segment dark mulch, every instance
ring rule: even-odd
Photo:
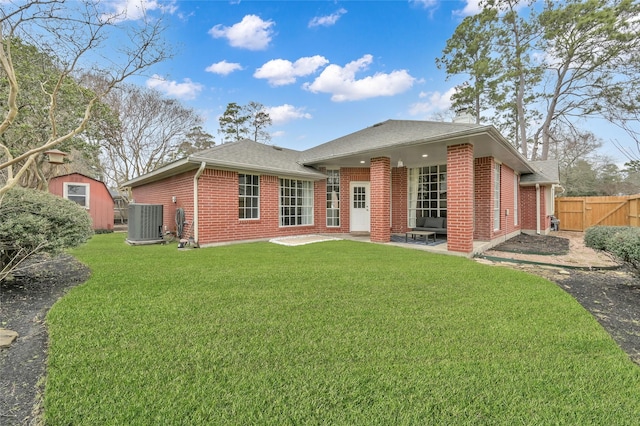
[[[68,289],[85,281],[90,275],[89,269],[67,254],[33,267],[26,276],[11,282],[0,282],[0,326],[19,332],[20,336],[10,349],[0,350],[0,425],[23,425],[36,423],[40,412],[41,395],[46,366],[47,346],[47,333],[44,320],[49,309]],[[634,361],[640,363],[640,278],[635,271],[627,268],[611,271],[586,271],[570,270],[568,275],[558,274],[543,268],[531,268],[530,272],[539,274],[553,281],[570,294],[594,316]],[[523,253],[527,250],[534,250],[538,254],[560,254],[569,243],[567,239],[550,236],[533,236],[532,240],[525,235],[505,242],[503,246],[515,252]]]
[[[37,423],[40,407],[40,395],[43,390],[43,382],[46,366],[48,336],[44,321],[49,308],[70,288],[87,280],[90,274],[89,269],[69,255],[61,255],[53,259],[41,258],[31,264],[24,274],[11,281],[0,281],[0,327],[16,331],[20,335],[9,349],[0,350],[0,425],[24,425]]]
[[[568,254],[570,246],[569,240],[565,238],[547,235],[543,236],[539,235],[520,234],[494,247],[493,250],[505,252],[542,255],[563,255]]]

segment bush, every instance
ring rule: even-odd
[[[608,226],[599,226],[588,228],[585,233],[585,246],[604,251],[610,253],[621,261],[629,263],[638,269],[640,266],[640,228],[632,227]]]
[[[601,250],[605,251],[609,240],[616,234],[630,228],[619,226],[595,226],[588,228],[585,232],[584,241],[586,246],[597,250]]]
[[[31,189],[15,188],[6,193],[0,204],[0,280],[14,267],[28,257],[37,253],[44,253],[55,254],[67,248],[75,247],[87,241],[93,234],[91,218],[85,209],[73,202],[48,193]]]

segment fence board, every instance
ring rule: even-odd
[[[560,229],[572,231],[583,231],[591,226],[601,225],[602,226],[640,226],[640,194],[631,196],[593,197],[560,197],[555,199],[555,209],[556,215],[560,221]]]

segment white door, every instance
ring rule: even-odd
[[[370,232],[370,182],[350,182],[350,232]]]

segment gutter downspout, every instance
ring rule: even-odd
[[[206,162],[202,161],[199,168],[194,176],[194,189],[193,187],[194,195],[194,212],[193,227],[194,239],[196,247],[200,246],[199,245],[199,223],[198,219],[199,215],[198,196],[198,181],[206,166]]]
[[[540,227],[541,227],[540,206],[540,185],[536,183],[536,231],[537,235],[540,235],[541,231]]]

